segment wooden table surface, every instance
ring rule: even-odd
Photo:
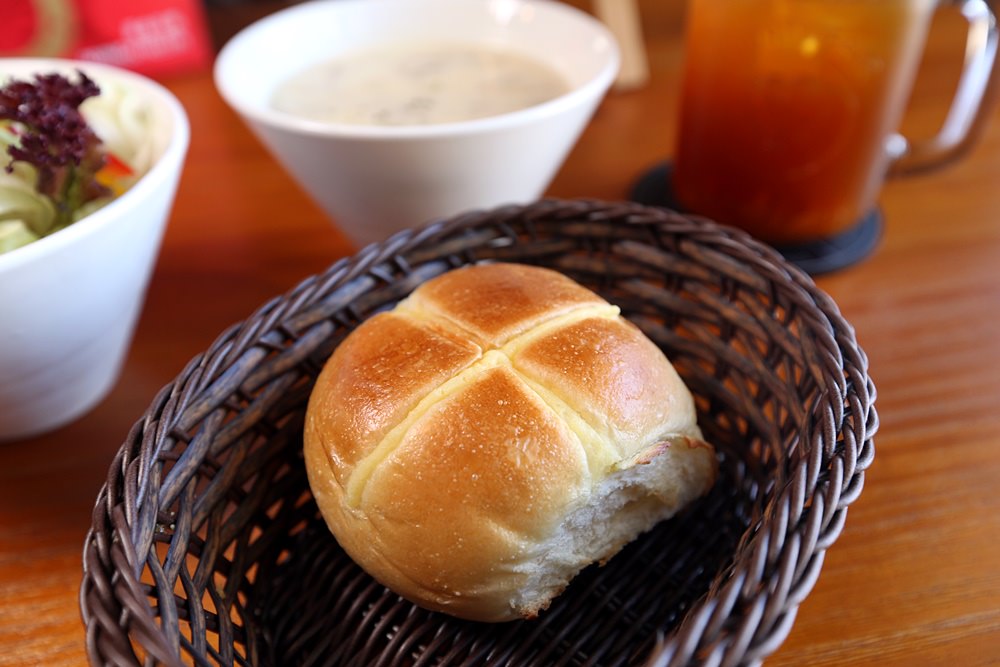
[[[1000,119],[993,118],[979,144],[961,161],[937,172],[889,181],[880,197],[887,225],[878,251],[864,263],[816,281],[836,299],[870,358],[882,424],[864,493],[850,511],[844,532],[829,552],[818,584],[802,606],[790,635],[768,665],[983,665],[1000,663],[1000,336]],[[188,109],[193,139],[176,203],[127,364],[113,392],[88,415],[68,427],[39,438],[0,445],[0,665],[78,665],[87,663],[78,604],[82,547],[93,504],[116,449],[157,392],[227,326],[352,250],[338,231],[278,167],[219,98],[207,71],[162,79]],[[643,89],[610,94],[549,190],[553,196],[623,199],[641,172],[672,152],[682,35],[676,7],[648,1],[642,5],[652,79]],[[955,25],[937,26],[907,124],[912,131],[927,131],[944,113],[955,71]]]

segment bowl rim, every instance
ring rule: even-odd
[[[0,253],[0,275],[35,261],[42,260],[48,255],[114,223],[120,209],[126,206],[140,206],[142,201],[171,177],[175,165],[181,163],[190,141],[190,124],[184,107],[174,94],[161,84],[141,74],[109,64],[65,58],[0,58],[0,76],[6,76],[6,69],[67,72],[79,69],[93,78],[115,79],[139,88],[167,112],[173,124],[172,131],[162,153],[148,171],[124,192],[106,205],[64,228],[21,247],[5,253]]]
[[[596,43],[602,46],[605,60],[598,71],[583,83],[548,101],[526,108],[486,117],[454,122],[419,125],[403,125],[383,126],[325,122],[306,119],[259,104],[249,103],[232,85],[226,74],[234,66],[235,54],[242,45],[273,25],[300,14],[327,13],[364,4],[374,12],[408,4],[414,0],[314,0],[276,11],[246,26],[230,39],[220,50],[213,67],[213,76],[217,89],[225,101],[245,119],[259,125],[301,135],[348,139],[379,140],[419,139],[450,137],[498,131],[558,115],[570,109],[584,106],[586,102],[605,93],[617,75],[621,62],[620,48],[614,35],[601,21],[576,7],[551,0],[435,0],[439,5],[458,4],[468,6],[478,3],[484,10],[499,3],[519,7],[531,7],[585,27],[593,33]]]

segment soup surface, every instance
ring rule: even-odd
[[[280,83],[271,101],[272,106],[280,111],[319,122],[395,126],[458,122],[497,115],[537,105],[569,92],[569,83],[552,68],[536,59],[514,51],[479,45],[436,43],[403,44],[354,52],[309,67]]]

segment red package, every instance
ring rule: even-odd
[[[63,57],[108,63],[153,76],[193,70],[207,67],[213,55],[204,13],[200,0],[41,0],[4,0],[0,5],[0,57],[23,56]]]

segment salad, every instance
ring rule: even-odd
[[[14,250],[68,226],[102,207],[127,190],[153,165],[153,147],[149,138],[149,115],[142,100],[122,86],[99,85],[78,70],[75,79],[56,73],[36,75],[33,81],[10,79],[0,89],[0,254]]]

